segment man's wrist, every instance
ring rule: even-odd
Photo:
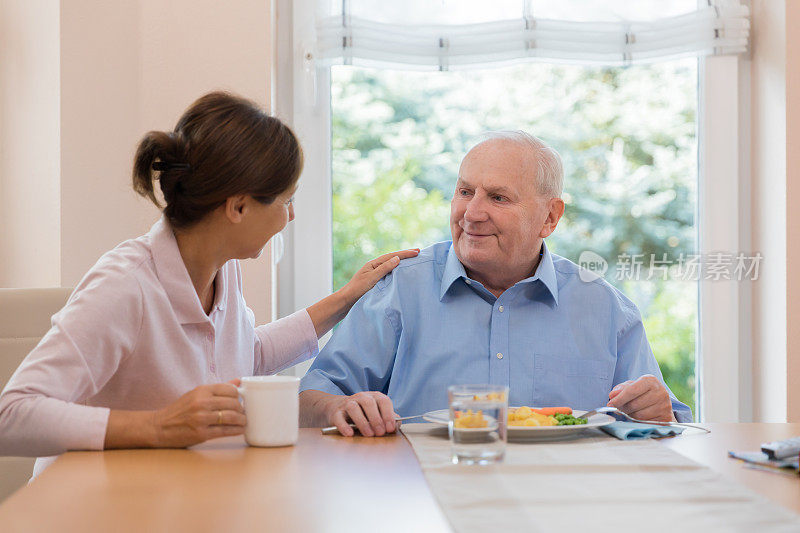
[[[330,418],[329,412],[332,400],[331,395],[318,390],[309,389],[300,393],[301,423],[305,427],[322,427],[328,425]]]
[[[315,410],[318,414],[319,418],[320,425],[327,425],[329,424],[333,414],[336,410],[337,398],[333,395],[329,395],[321,391],[320,390],[320,395],[315,404],[316,406]]]

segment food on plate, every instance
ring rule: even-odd
[[[489,393],[484,396],[476,395],[472,396],[474,401],[505,401],[505,393]]]
[[[558,425],[578,425],[585,424],[589,421],[584,418],[576,417],[570,414],[557,414],[552,416],[558,421]]]
[[[530,427],[535,426],[554,426],[559,424],[554,418],[548,416],[532,413],[529,417],[521,419],[509,419],[509,426],[526,426]]]
[[[537,408],[535,409],[527,406],[523,406],[518,408],[509,410],[508,417],[508,425],[520,427],[550,426],[565,425],[578,425],[587,423],[586,419],[573,416],[571,408],[565,407]]]
[[[514,411],[510,411],[508,415],[514,415],[514,420],[523,420],[528,418],[532,415],[533,411],[530,407],[522,406]]]
[[[545,408],[541,408],[533,409],[534,412],[545,415],[554,415],[558,414],[571,415],[573,410],[569,407],[547,407]]]
[[[482,410],[479,410],[475,413],[470,409],[465,412],[461,411],[455,411],[454,427],[459,429],[472,428],[486,428],[488,425],[488,421],[484,418]]]

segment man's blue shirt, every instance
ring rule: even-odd
[[[447,387],[454,384],[487,383],[509,386],[509,405],[549,406],[564,405],[579,409],[590,409],[607,404],[609,392],[616,384],[651,373],[663,382],[662,375],[646,338],[640,314],[635,305],[619,291],[600,278],[582,281],[578,265],[551,253],[545,245],[535,274],[515,284],[497,298],[480,283],[468,278],[448,240],[422,250],[417,257],[404,260],[354,305],[301,381],[300,391],[311,389],[338,395],[377,390],[390,396],[399,415],[409,416],[447,407]],[[691,410],[671,394],[674,413],[680,422],[692,420]]]

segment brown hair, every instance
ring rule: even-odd
[[[295,185],[302,170],[303,158],[301,147],[292,130],[277,118],[268,115],[252,101],[224,92],[212,92],[198,99],[185,111],[172,132],[150,131],[140,142],[134,159],[133,176],[133,187],[136,192],[151,199],[157,206],[161,207],[155,194],[153,180],[158,180],[166,203],[163,212],[174,227],[187,227],[197,222],[225,202],[228,197],[246,193],[262,203],[269,203]]]

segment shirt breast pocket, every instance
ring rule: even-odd
[[[534,356],[534,395],[535,403],[540,406],[568,406],[573,408],[586,410],[605,405],[608,401],[614,370],[614,361],[599,359],[590,359],[568,355],[541,354],[537,352]]]

